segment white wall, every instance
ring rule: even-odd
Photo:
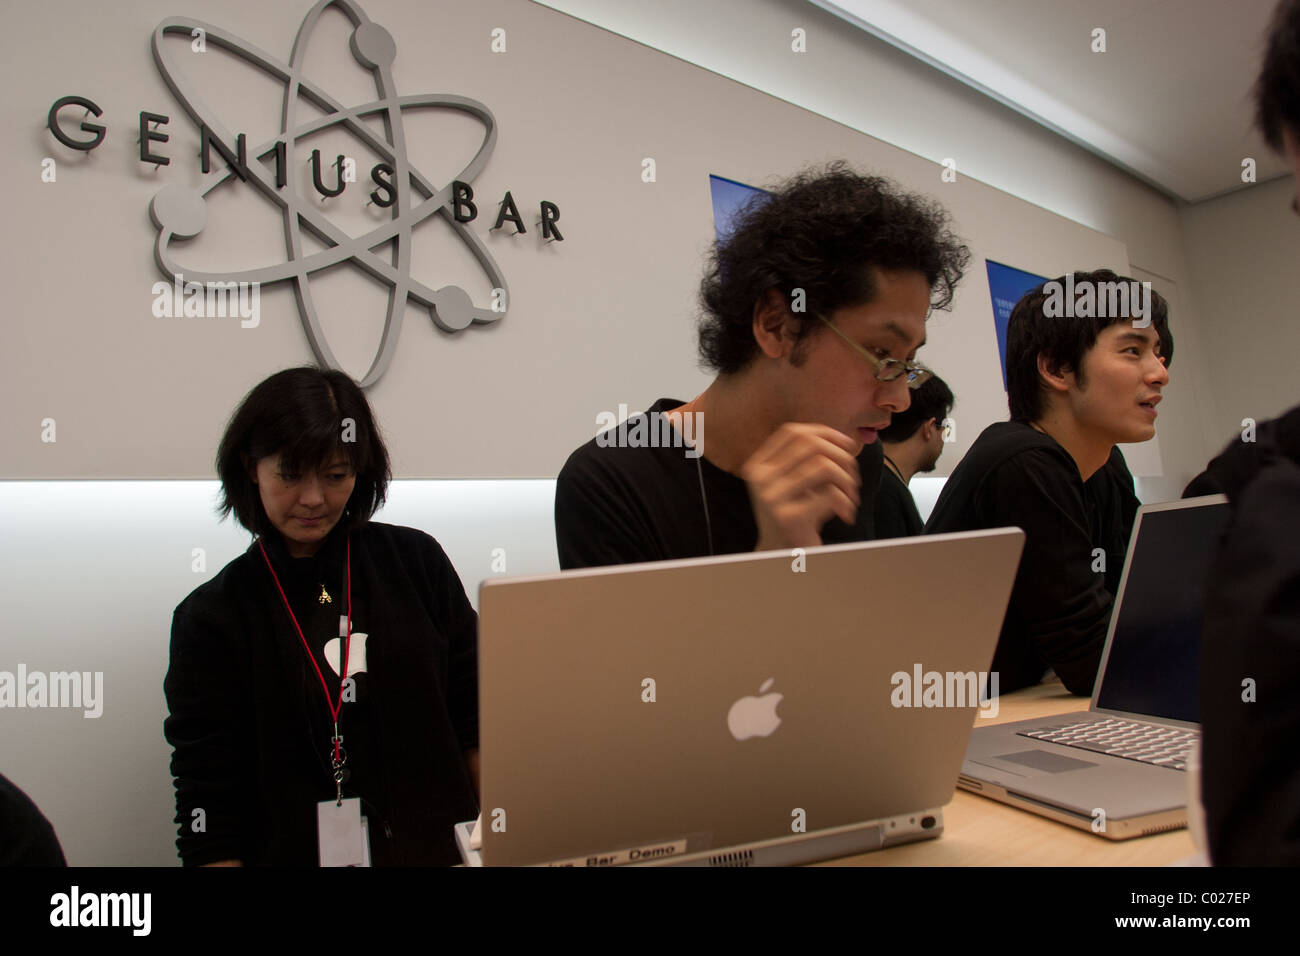
[[[644,407],[663,394],[691,398],[708,380],[696,367],[693,316],[702,256],[713,237],[707,175],[716,172],[760,186],[810,163],[841,156],[943,200],[976,257],[950,314],[934,318],[927,355],[961,397],[953,462],[986,423],[1004,416],[983,257],[1053,276],[1082,263],[1128,270],[1124,243],[982,183],[961,144],[981,124],[948,136],[939,153],[957,157],[959,180],[945,184],[937,163],[813,113],[524,0],[431,6],[394,0],[367,0],[366,11],[396,37],[395,85],[401,95],[450,92],[482,100],[497,115],[496,150],[474,184],[482,213],[471,229],[500,261],[510,286],[510,312],[497,324],[450,334],[435,329],[425,308],[409,304],[392,367],[369,392],[401,477],[553,477],[571,449],[592,435],[600,411]],[[10,218],[11,334],[20,346],[0,353],[0,377],[10,413],[0,424],[5,476],[22,478],[207,477],[220,429],[241,393],[272,370],[311,359],[288,282],[264,288],[257,328],[229,319],[161,318],[152,314],[155,232],[146,211],[160,188],[199,184],[196,125],[173,99],[147,51],[150,37],[178,0],[137,0],[78,19],[69,0],[27,7],[0,63],[0,124],[32,131],[2,146],[9,167],[30,173],[0,180],[0,199]],[[195,54],[187,38],[162,40],[173,71],[207,106],[202,118],[248,135],[254,153],[278,134],[282,85],[218,46],[219,27],[285,60],[307,5],[222,0],[203,4],[208,50]],[[208,224],[196,238],[170,247],[180,265],[222,273],[283,262],[280,214],[252,185],[232,182],[207,196]],[[361,376],[380,337],[386,291],[346,263],[310,279],[327,337],[349,372]],[[411,159],[437,186],[451,179],[476,151],[482,132],[475,119],[407,111],[403,126]],[[328,9],[308,43],[304,75],[348,106],[374,99],[373,81],[348,52],[351,24]],[[312,147],[356,156],[360,182],[335,200],[317,203],[307,175],[290,187],[343,231],[356,235],[380,221],[363,202],[374,154],[335,128],[291,145],[289,163],[301,172]],[[440,220],[413,225],[414,274],[431,285],[462,284],[482,307],[491,286]],[[89,95],[103,106],[107,139],[88,157],[62,146],[38,126],[55,98],[67,92]],[[488,231],[495,203],[510,188],[530,221],[542,197],[561,205],[562,244]],[[169,113],[168,166],[155,171],[136,157],[136,116],[145,109]],[[827,78],[856,63],[827,43],[827,52],[804,56],[772,49],[768,56]],[[918,85],[912,118],[956,88]],[[41,159],[58,162],[57,181],[40,181]],[[494,28],[505,30],[506,52],[491,52]],[[641,180],[646,157],[658,163],[655,182]],[[57,442],[44,441],[45,419],[57,424]]]
[[[1194,277],[1193,287],[1204,316],[1211,350],[1211,381],[1220,409],[1214,424],[1224,446],[1241,429],[1243,418],[1261,420],[1276,416],[1300,402],[1296,370],[1300,347],[1300,222],[1290,208],[1296,190],[1291,176],[1187,208],[1181,213]]]
[[[1165,279],[1155,287],[1177,296],[1178,307],[1173,316],[1177,356],[1158,425],[1165,477],[1139,482],[1143,500],[1172,499],[1231,435],[1223,432],[1230,415],[1219,415],[1206,350],[1222,340],[1216,335],[1203,340],[1200,302],[1196,300],[1177,204],[1165,195],[997,103],[802,0],[538,0],[549,5],[819,113],[936,162],[946,157],[956,158],[960,172],[1123,241],[1138,278]],[[790,53],[790,31],[797,26],[807,31],[807,54]],[[939,473],[948,473],[960,456],[944,456]],[[1076,262],[1065,268],[1095,268],[1098,262]],[[984,276],[973,274],[966,282],[984,282]]]
[[[167,711],[161,683],[167,670],[172,610],[188,593],[249,547],[250,538],[231,522],[217,524],[212,511],[218,488],[216,481],[156,481],[30,482],[0,481],[0,537],[6,552],[0,576],[0,603],[6,610],[0,669],[10,674],[78,671],[102,674],[99,717],[83,717],[84,708],[0,709],[0,771],[28,794],[52,823],[71,865],[176,865],[173,787],[169,770],[170,749],[161,732]],[[553,532],[554,481],[401,481],[391,485],[389,501],[375,519],[427,530],[442,544],[476,607],[480,582],[492,575],[492,550],[500,548],[506,574],[537,574],[558,571]],[[196,567],[196,549],[201,549],[204,568]]]

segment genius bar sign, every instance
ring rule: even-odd
[[[371,20],[354,0],[321,0],[305,15],[288,62],[278,61],[255,46],[218,27],[188,18],[168,18],[154,30],[152,55],[163,80],[199,129],[202,178],[197,186],[166,185],[153,196],[149,211],[157,231],[153,254],[163,277],[187,288],[232,283],[255,286],[283,282],[293,283],[303,327],[319,364],[332,369],[341,368],[323,334],[310,286],[312,274],[344,262],[353,263],[390,291],[383,334],[361,386],[375,384],[392,360],[408,298],[427,308],[434,323],[446,333],[499,321],[508,311],[509,293],[505,278],[487,247],[468,227],[479,215],[471,183],[485,166],[497,139],[496,119],[482,102],[449,94],[398,96],[391,71],[397,45],[388,30]],[[277,207],[283,218],[285,261],[225,274],[188,267],[176,260],[172,245],[196,237],[207,224],[207,196],[217,187],[237,179]],[[302,198],[297,180],[303,169],[290,159],[296,141],[332,127],[344,129],[381,159],[371,169],[368,200],[389,216],[361,235],[350,235],[332,222],[319,203]],[[204,52],[210,43],[238,57],[282,85],[281,132],[264,142],[250,145],[244,133],[234,134],[207,104],[184,69],[184,56]],[[402,112],[432,106],[470,114],[485,126],[479,149],[449,185],[437,186],[420,173],[407,154]],[[354,27],[348,43],[352,57],[373,76],[377,99],[347,106],[304,75],[304,60],[320,15],[331,6],[346,16]],[[411,274],[413,230],[435,214],[470,251],[487,277],[492,296],[487,304],[476,304],[458,284],[432,288]],[[105,127],[88,119],[102,117],[102,109],[88,97],[72,95],[54,101],[46,123],[56,140],[68,148],[89,152],[105,141]],[[318,148],[310,153],[312,185],[322,198],[340,196],[357,175],[353,162],[342,154],[326,165]],[[159,148],[169,141],[167,114],[139,112],[139,161],[167,167],[171,161]],[[559,205],[542,199],[537,222],[542,242],[562,242]],[[512,224],[515,236],[529,232],[509,190],[499,203],[493,231]],[[71,135],[64,125],[74,107],[83,110],[79,136]],[[325,248],[307,249],[303,229]],[[226,165],[213,168],[213,150]],[[315,109],[299,115],[303,99]]]

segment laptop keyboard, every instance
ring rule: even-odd
[[[1179,770],[1185,770],[1187,755],[1197,738],[1197,731],[1166,727],[1115,718],[1107,718],[1102,720],[1076,721],[1018,732],[1019,735],[1094,752],[1107,754]]]

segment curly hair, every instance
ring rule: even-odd
[[[791,312],[798,325],[796,344],[822,327],[813,315],[830,316],[835,310],[870,303],[876,297],[875,268],[922,272],[931,288],[931,308],[948,309],[970,257],[970,250],[952,233],[947,212],[934,200],[905,192],[886,178],[860,175],[839,160],[823,168],[806,169],[779,185],[771,195],[755,196],[738,216],[732,233],[714,243],[700,290],[699,350],[703,364],[722,374],[738,372],[758,353],[752,330],[754,305],[770,290],[777,289],[789,302],[801,288],[806,311]]]
[[[1254,89],[1256,105],[1256,124],[1270,147],[1281,153],[1283,149],[1282,131],[1284,127],[1300,134],[1300,0],[1282,0],[1275,9],[1268,28],[1264,61]]]

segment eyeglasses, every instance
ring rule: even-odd
[[[855,351],[872,363],[875,378],[882,382],[892,382],[905,375],[909,389],[915,390],[931,378],[934,374],[930,369],[913,362],[907,362],[892,358],[879,358],[850,338],[822,315],[818,314],[817,318],[844,340]]]

